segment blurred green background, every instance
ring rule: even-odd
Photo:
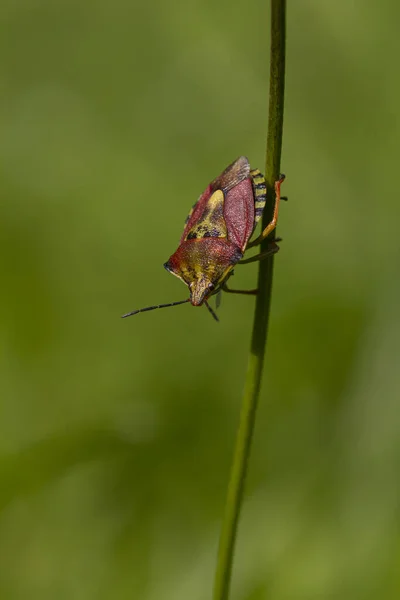
[[[161,267],[176,248],[188,210],[211,179],[240,154],[246,154],[253,165],[263,169],[267,118],[269,1],[256,0],[246,5],[225,0],[141,3],[124,0],[3,0],[0,19],[0,175],[1,179],[0,252],[2,292],[0,298],[1,411],[0,434],[0,597],[5,600],[205,600],[210,599],[217,541],[246,368],[254,299],[224,295],[218,326],[205,310],[182,306],[121,321],[120,314],[142,306],[186,298],[185,287]],[[276,263],[271,326],[264,381],[235,561],[232,600],[396,599],[400,593],[400,422],[399,409],[400,268],[398,183],[400,86],[398,72],[400,10],[397,2],[289,1],[286,112],[282,165],[289,202],[282,207],[278,233],[284,238]],[[236,269],[235,286],[254,286],[256,266]]]

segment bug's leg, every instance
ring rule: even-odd
[[[230,293],[248,295],[257,295],[258,293],[258,289],[246,290],[242,290],[232,289],[227,286],[227,284],[223,284],[222,287],[223,291]]]
[[[215,321],[219,322],[219,318],[218,317],[207,301],[204,302],[204,303],[207,309],[210,313],[214,319]]]
[[[284,181],[285,177],[284,175],[281,175],[279,180],[275,182],[275,205],[274,210],[273,217],[271,221],[263,231],[260,236],[253,241],[248,244],[247,248],[253,247],[260,244],[275,228],[277,224],[279,210],[279,206],[281,198],[280,193],[280,184]]]
[[[236,264],[246,264],[262,260],[271,256],[279,251],[279,246],[274,242],[272,242],[267,250],[258,254],[257,254],[250,258],[241,260]]]
[[[222,297],[221,289],[219,289],[216,295],[216,309],[218,310],[220,306],[221,302],[221,295]]]

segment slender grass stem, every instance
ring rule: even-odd
[[[254,428],[256,412],[261,384],[268,327],[271,299],[274,256],[259,262],[258,289],[254,318],[250,352],[238,432],[220,537],[213,600],[228,600],[236,536]],[[286,0],[271,0],[271,18],[270,79],[268,128],[265,178],[267,183],[268,198],[274,199],[274,182],[279,179],[282,142],[284,102],[286,7]],[[272,217],[273,201],[265,207],[263,218],[263,227],[267,226]],[[268,245],[275,236],[274,231],[261,245],[261,252],[267,250]]]

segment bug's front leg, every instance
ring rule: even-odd
[[[250,258],[241,260],[236,264],[246,264],[251,263],[257,261],[263,260],[278,252],[279,251],[279,247],[274,240],[269,246],[267,250],[258,254],[257,254]],[[281,238],[277,238],[278,240]]]
[[[275,203],[273,217],[271,221],[259,236],[253,241],[248,244],[247,248],[253,247],[260,244],[263,240],[267,238],[270,233],[274,230],[277,224],[279,210],[279,206],[281,198],[280,193],[280,187],[285,178],[285,175],[281,175],[279,180],[275,182]],[[253,262],[249,259],[246,261],[241,261],[242,263],[247,262]]]
[[[223,284],[221,287],[225,292],[230,293],[248,295],[257,295],[258,293],[258,289],[246,290],[242,290],[232,289],[227,286],[227,284]]]

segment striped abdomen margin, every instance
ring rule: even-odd
[[[266,202],[266,197],[267,191],[265,179],[264,177],[258,169],[254,169],[250,171],[250,176],[251,176],[254,194],[255,204],[255,224],[261,219]]]

